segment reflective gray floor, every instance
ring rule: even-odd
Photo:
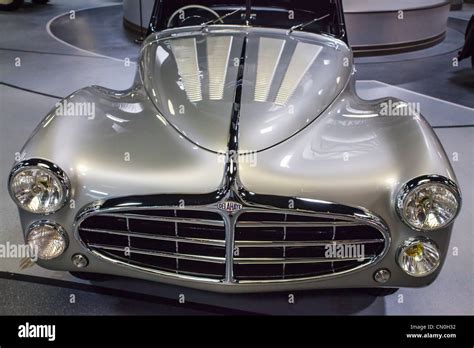
[[[197,291],[141,281],[118,279],[98,284],[102,287],[138,294],[178,301],[179,294],[184,294],[187,302],[269,314],[353,314],[357,315],[474,314],[474,252],[473,224],[474,126],[474,75],[467,62],[455,68],[448,64],[453,51],[436,56],[395,62],[389,59],[358,65],[359,73],[358,91],[361,96],[368,99],[389,95],[421,103],[421,109],[433,126],[451,158],[464,192],[464,206],[455,227],[451,244],[452,251],[438,280],[428,288],[415,290],[402,288],[397,294],[384,298],[375,298],[358,291],[325,291],[296,293],[296,304],[288,304],[288,294],[224,295]],[[132,57],[138,48],[122,29],[121,22],[106,22],[107,26],[93,27],[87,24],[106,14],[107,7],[96,11],[76,11],[76,22],[71,22],[71,32],[77,32],[76,38],[70,34],[58,34],[69,27],[62,16],[50,30],[65,40],[66,44],[52,37],[46,30],[47,23],[55,17],[68,11],[110,4],[116,5],[117,1],[79,0],[55,0],[50,6],[29,6],[15,13],[0,13],[0,27],[10,34],[0,37],[0,81],[9,85],[0,85],[0,241],[22,243],[16,208],[8,196],[6,185],[8,172],[17,152],[36,125],[58,100],[51,96],[40,95],[35,92],[61,97],[87,85],[96,84],[118,89],[128,88],[134,78],[136,65],[100,56],[98,54],[117,58]],[[35,267],[20,272],[18,259],[0,259],[0,278],[5,277],[7,272],[45,279],[55,285],[36,284],[34,278],[15,280],[0,279],[1,298],[13,298],[11,302],[0,302],[0,314],[185,314],[206,313],[203,308],[176,307],[167,304],[119,298],[115,295],[96,293],[95,288],[76,290],[85,305],[80,308],[67,305],[70,289],[63,283],[53,282],[59,280],[83,286],[89,285],[62,272],[54,272]],[[47,295],[48,299],[38,300],[37,292]],[[111,6],[110,10],[116,13],[117,6]],[[437,76],[431,76],[436,69],[440,72]],[[58,301],[64,305],[54,308]],[[74,48],[72,44],[80,46],[81,50]],[[19,57],[21,65],[15,67]]]
[[[56,315],[155,315],[159,313],[166,313],[166,315],[191,315],[214,314],[214,312],[206,312],[204,308],[193,309],[188,306],[168,303],[171,301],[153,302],[154,298],[146,301],[136,296],[132,298],[126,294],[106,294],[95,291],[82,290],[63,286],[39,284],[34,282],[3,279],[0,282],[0,315],[29,315],[33,316]]]

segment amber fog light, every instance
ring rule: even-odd
[[[426,276],[436,271],[440,264],[440,259],[439,250],[436,244],[431,240],[423,238],[406,241],[400,248],[398,256],[398,263],[402,270],[408,274],[415,277],[421,277]]]
[[[67,238],[64,229],[58,224],[46,221],[41,221],[33,224],[29,229],[27,236],[27,243],[37,258],[43,260],[49,260],[54,259],[63,254],[67,247]]]

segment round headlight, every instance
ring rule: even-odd
[[[421,277],[426,276],[434,272],[439,267],[440,261],[439,249],[433,241],[424,238],[409,240],[400,247],[398,257],[398,265],[408,274],[415,277]]]
[[[70,186],[68,178],[60,168],[53,164],[45,161],[35,160],[28,160],[17,165],[13,170],[10,179],[10,192],[12,197],[20,208],[35,214],[48,214],[56,212],[65,204],[69,197]]]
[[[29,229],[26,240],[29,247],[38,258],[42,260],[50,260],[58,257],[63,254],[67,247],[67,238],[64,229],[59,225],[55,223],[45,221],[41,221],[33,224]]]
[[[457,215],[460,207],[461,200],[459,191],[455,183],[446,178],[435,176],[431,176],[413,180],[404,186],[399,195],[397,201],[397,210],[402,220],[411,228],[418,231],[430,231],[439,229],[445,227],[451,223]]]

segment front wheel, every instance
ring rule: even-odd
[[[0,0],[0,10],[8,11],[12,11],[16,10],[22,6],[24,2],[24,0]]]
[[[366,293],[370,295],[378,297],[382,297],[394,294],[395,293],[400,289],[398,288],[369,288],[371,289],[366,289]]]

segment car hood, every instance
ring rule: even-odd
[[[352,55],[350,49],[342,41],[326,36],[300,32],[289,33],[283,30],[243,27],[213,26],[205,30],[197,28],[174,29],[151,35],[144,44],[140,60],[140,73],[145,88],[159,113],[184,137],[202,147],[215,152],[226,152],[229,141],[232,117],[236,110],[240,110],[238,131],[240,151],[260,151],[286,140],[309,124],[325,110],[345,88],[352,72]]]

